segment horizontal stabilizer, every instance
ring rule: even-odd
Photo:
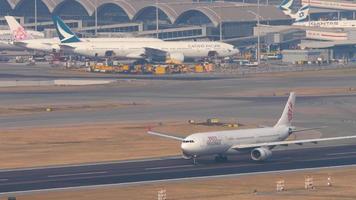
[[[318,130],[326,128],[326,126],[322,126],[324,127],[317,127],[311,128],[299,129],[293,130],[290,132],[294,133],[297,132],[301,132],[313,130]]]

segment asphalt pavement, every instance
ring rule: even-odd
[[[356,164],[356,145],[347,146],[334,146],[328,147],[306,148],[295,150],[283,150],[273,151],[274,154],[270,160],[262,162],[252,161],[247,154],[235,156],[229,156],[230,160],[225,163],[215,163],[211,158],[200,158],[197,165],[193,165],[192,160],[185,160],[181,158],[169,158],[127,162],[86,164],[87,165],[68,166],[31,169],[23,169],[0,171],[0,194],[7,194],[19,192],[26,192],[46,190],[71,189],[82,187],[95,187],[107,185],[114,185],[135,184],[167,180],[175,180],[179,179],[229,175],[239,175],[263,172],[268,172],[288,170],[307,169],[323,167],[340,166],[352,165]]]

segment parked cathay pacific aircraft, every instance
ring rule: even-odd
[[[134,42],[130,41],[81,41],[59,17],[55,16],[53,18],[55,26],[61,42],[61,48],[66,51],[90,57],[111,57],[127,59],[148,59],[156,57],[162,57],[181,62],[188,58],[205,58],[211,56],[225,57],[234,55],[238,53],[238,49],[234,48],[232,45],[221,42],[198,42],[190,41],[188,42],[184,41],[180,42],[164,41],[138,41]]]
[[[60,49],[60,43],[61,43],[58,37],[54,38],[48,38],[36,39],[33,37],[27,37],[27,35],[29,35],[26,31],[16,20],[13,16],[5,16],[5,18],[11,30],[22,30],[22,35],[26,35],[22,37],[18,36],[18,31],[12,31],[12,37],[11,37],[13,41],[12,44],[23,49],[23,48],[40,51],[49,52],[57,51],[57,53]],[[86,38],[80,40],[85,41],[94,41],[98,42],[111,41],[128,41],[132,42],[143,41],[161,41],[160,39],[152,38]],[[65,32],[61,33],[65,34]]]
[[[187,159],[194,159],[194,164],[196,159],[197,158],[203,156],[216,155],[216,161],[226,161],[228,155],[231,155],[245,153],[249,153],[252,160],[261,161],[269,159],[272,155],[272,149],[277,146],[287,146],[293,144],[316,143],[324,141],[340,140],[344,140],[356,138],[356,135],[352,136],[337,137],[313,139],[297,140],[286,140],[290,134],[303,131],[317,129],[317,128],[304,129],[298,130],[294,127],[292,125],[293,114],[295,109],[295,93],[291,92],[282,114],[277,123],[272,127],[238,130],[210,132],[206,132],[193,134],[185,138],[182,138],[151,131],[147,132],[150,134],[175,140],[181,141],[181,149],[183,153],[183,157]]]

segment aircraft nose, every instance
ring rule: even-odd
[[[188,143],[190,142],[184,143],[184,141],[181,145],[181,149],[183,154],[188,157],[190,156],[197,155],[199,152],[199,148],[197,148],[197,144],[195,143]]]
[[[190,153],[189,149],[188,144],[184,143],[181,144],[181,149],[183,153],[183,154],[188,155],[190,155]]]

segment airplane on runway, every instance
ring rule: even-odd
[[[356,20],[322,20],[318,21],[312,20],[314,21],[308,21],[306,20],[309,14],[310,6],[307,4],[303,6],[299,9],[297,13],[293,14],[291,9],[292,3],[293,5],[294,0],[285,0],[279,5],[279,9],[280,9],[287,15],[294,19],[296,21],[291,25],[296,26],[314,27],[327,28],[356,28]]]
[[[240,51],[232,45],[221,42],[208,42],[182,41],[178,42],[168,41],[138,41],[134,42],[130,41],[81,41],[58,16],[54,16],[53,18],[55,26],[61,42],[61,49],[68,52],[90,57],[113,57],[121,59],[144,59],[159,58],[169,60],[176,62],[182,62],[187,58],[204,58],[212,56],[225,57],[237,54]]]
[[[293,115],[295,108],[295,100],[296,96],[294,92],[291,92],[282,114],[277,123],[272,127],[238,130],[234,130],[210,132],[196,133],[184,138],[174,136],[152,131],[148,131],[149,134],[175,140],[181,141],[181,149],[183,154],[183,158],[188,159],[193,159],[195,165],[197,157],[215,155],[215,160],[219,162],[222,161],[227,161],[227,156],[230,155],[245,153],[249,153],[252,160],[259,161],[263,161],[269,159],[272,155],[272,149],[277,146],[287,146],[293,144],[301,145],[305,143],[316,143],[324,141],[341,140],[356,138],[356,135],[352,136],[337,137],[313,139],[295,140],[285,140],[293,133],[310,130],[319,129],[321,128],[313,128],[301,129],[299,130],[292,126]]]
[[[8,44],[18,48],[34,50],[46,52],[59,52],[60,50],[60,45],[61,41],[58,37],[52,38],[43,38],[43,34],[42,33],[42,38],[37,38],[31,37],[26,36],[28,35],[26,31],[16,20],[13,16],[5,16],[5,18],[11,30],[22,30],[23,35],[27,37],[18,36],[18,31],[12,31],[12,44]],[[93,41],[97,42],[120,41],[128,41],[132,42],[141,41],[161,41],[160,39],[154,38],[135,38],[131,37],[133,38],[89,38],[81,39],[81,41],[87,41],[85,42]]]

